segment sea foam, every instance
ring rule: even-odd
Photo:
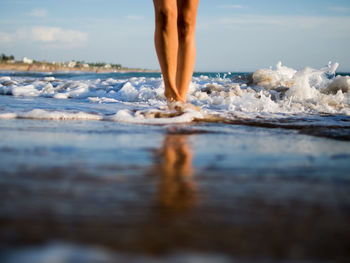
[[[171,114],[166,108],[166,100],[164,94],[164,84],[161,77],[149,76],[147,74],[127,77],[116,74],[103,78],[97,74],[84,75],[71,77],[70,75],[30,76],[16,74],[0,77],[0,95],[11,95],[19,99],[31,98],[32,103],[13,107],[4,104],[0,110],[0,118],[22,118],[64,120],[105,120],[123,122],[158,124],[189,122],[215,116],[219,116],[224,119],[230,119],[239,117],[250,118],[264,118],[285,117],[299,115],[303,116],[315,114],[338,114],[350,116],[350,76],[336,76],[337,63],[329,63],[327,67],[320,69],[315,69],[308,67],[301,70],[296,70],[283,65],[280,61],[275,68],[259,69],[250,76],[233,74],[211,76],[198,74],[193,78],[188,91],[187,101],[192,104],[201,108],[200,111],[185,111],[177,115]],[[157,110],[165,112],[164,114],[148,114]]]

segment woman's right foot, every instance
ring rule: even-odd
[[[200,112],[201,108],[200,106],[196,106],[190,103],[185,103],[181,101],[169,102],[168,100],[168,109],[172,111],[183,112],[186,110],[192,110]]]

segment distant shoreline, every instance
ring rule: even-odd
[[[115,69],[117,68],[94,67],[71,67],[53,64],[51,63],[38,63],[28,64],[20,62],[10,63],[4,62],[0,62],[0,71],[19,71],[24,72],[28,71],[29,72],[58,72],[56,71],[74,72],[100,73],[124,72],[144,72],[159,73],[159,70],[154,70],[135,68],[121,68]]]

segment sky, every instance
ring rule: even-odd
[[[200,0],[197,19],[196,37],[197,55],[195,71],[254,71],[260,68],[274,67],[280,60],[286,66],[298,69],[308,66],[319,69],[327,65],[329,61],[340,63],[339,71],[350,71],[350,0],[236,0]],[[73,60],[96,62],[119,63],[126,67],[132,67],[152,69],[159,69],[153,41],[154,27],[154,13],[152,0],[62,0],[58,1],[28,0],[0,0],[0,53],[11,54],[20,59],[24,56],[38,60],[55,61],[63,62]]]

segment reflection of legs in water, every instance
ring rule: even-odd
[[[157,54],[164,80],[165,88],[165,95],[168,101],[180,101],[185,102],[188,88],[192,77],[195,60],[195,29],[197,9],[199,0],[154,0],[155,16],[155,45]]]
[[[177,176],[180,178],[184,177],[184,178],[192,176],[192,155],[184,135],[168,135],[165,139],[163,147],[163,155],[164,160],[163,173],[165,175],[173,176]]]
[[[160,206],[172,212],[183,212],[192,207],[195,201],[195,187],[192,176],[193,172],[192,163],[192,154],[185,135],[167,135],[164,140],[163,146],[160,150],[160,171],[162,176],[160,180],[158,201]]]

